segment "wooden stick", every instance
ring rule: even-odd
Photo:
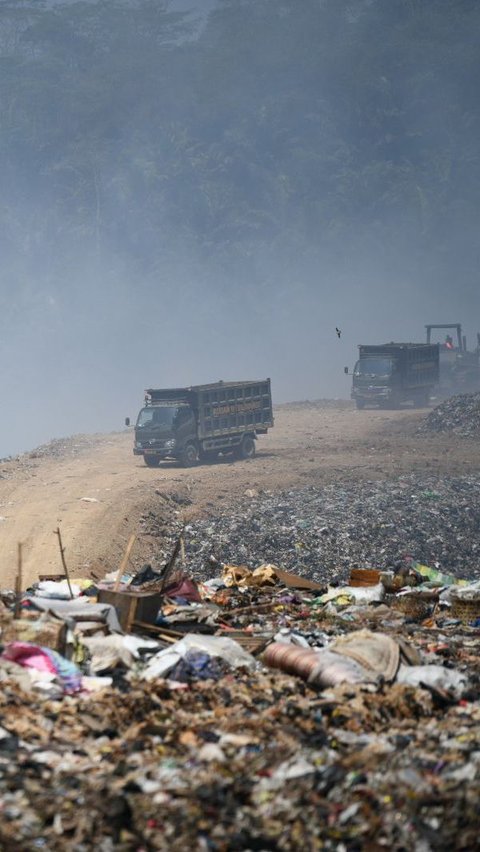
[[[22,583],[23,585],[22,576],[23,571],[22,558],[22,544],[18,542],[18,563],[17,572],[15,580],[15,590],[16,596],[15,600],[14,617],[18,619],[20,617],[22,596]]]
[[[61,559],[65,577],[66,577],[68,587],[71,599],[75,598],[73,592],[71,585],[67,566],[65,558],[65,548],[63,547],[60,529],[58,526],[55,533],[58,537]]]
[[[180,640],[186,634],[180,633],[176,633],[174,636],[172,630],[172,636],[168,630],[165,634],[163,627],[141,621],[134,620],[132,623],[133,628],[137,627],[146,631],[155,633],[160,638],[167,642],[172,643],[172,644]]]
[[[125,569],[126,569],[130,556],[132,549],[136,539],[136,535],[132,534],[130,537],[123,560],[119,568],[114,587],[114,591],[116,592],[120,584],[120,581]]]
[[[172,643],[177,642],[185,636],[185,633],[167,629],[162,626],[160,626],[141,621],[134,620],[132,623],[132,627],[137,627],[147,631],[153,632],[165,641]]]

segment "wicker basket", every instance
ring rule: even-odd
[[[406,615],[407,617],[420,620],[425,618],[430,614],[431,608],[431,602],[425,600],[412,594],[396,596],[389,596],[387,602],[391,607],[400,611]]]
[[[480,618],[480,597],[470,598],[464,598],[460,596],[456,597],[452,597],[451,613],[453,617],[458,619],[465,623],[468,623]]]

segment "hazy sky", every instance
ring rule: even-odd
[[[49,440],[78,433],[121,430],[125,416],[135,417],[147,386],[180,386],[222,380],[271,378],[274,402],[349,396],[351,379],[344,375],[343,366],[354,366],[358,344],[425,340],[424,323],[461,322],[472,349],[480,326],[479,262],[457,276],[455,260],[476,252],[476,225],[457,214],[451,231],[448,264],[431,267],[408,242],[399,223],[397,244],[386,245],[381,255],[357,238],[327,252],[314,244],[306,257],[304,249],[266,258],[254,254],[238,261],[233,284],[227,271],[186,249],[154,273],[134,274],[122,262],[120,251],[92,259],[69,248],[59,274],[57,260],[64,254],[61,221],[58,226],[59,237],[53,256],[39,245],[31,254],[33,265],[17,277],[4,271],[18,268],[22,258],[4,256],[0,275],[3,417],[0,426],[0,457],[25,451]],[[18,224],[25,245],[33,245],[37,236],[29,226],[28,186],[18,207]],[[174,8],[205,10],[206,4],[193,0],[175,0]],[[334,330],[337,326],[343,331],[339,340]],[[48,211],[48,198],[39,200]],[[103,215],[115,216],[114,208]]]

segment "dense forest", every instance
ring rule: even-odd
[[[475,0],[225,0],[203,4],[136,0],[2,0],[0,7],[0,224],[2,325],[4,332],[21,316],[50,330],[67,322],[67,310],[88,314],[82,294],[94,280],[99,314],[115,323],[117,304],[128,305],[127,315],[148,315],[151,306],[208,320],[214,310],[252,311],[258,332],[268,317],[272,300],[290,310],[291,300],[326,299],[329,288],[358,304],[360,282],[377,277],[379,282],[367,296],[378,301],[389,297],[389,288],[403,287],[411,299],[424,283],[428,297],[441,298],[455,286],[463,311],[478,291],[478,213],[480,194],[479,120],[480,4]]]

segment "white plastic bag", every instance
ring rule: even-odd
[[[439,665],[409,666],[401,664],[397,673],[397,682],[407,685],[418,687],[423,684],[430,687],[450,692],[459,697],[463,694],[467,685],[467,679],[464,674],[453,669],[449,669]]]

